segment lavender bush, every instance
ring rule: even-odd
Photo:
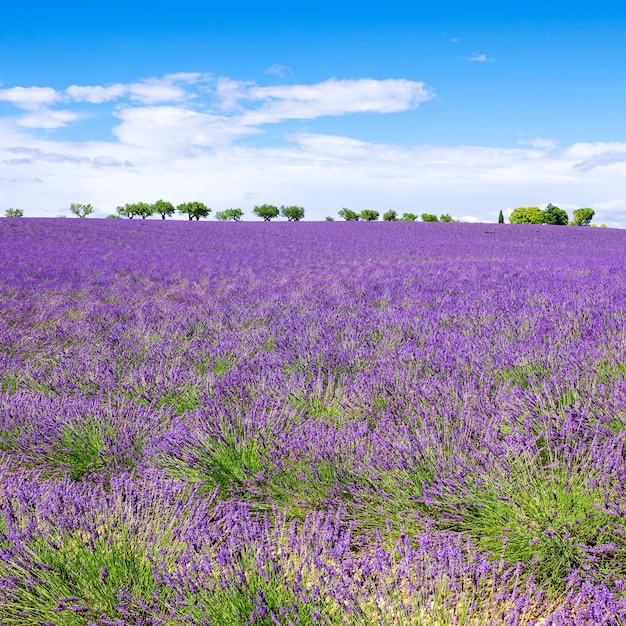
[[[0,625],[108,626],[196,624],[389,625],[610,625],[626,623],[626,453],[626,234],[613,230],[419,223],[209,223],[31,219],[0,221]]]

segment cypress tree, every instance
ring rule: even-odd
[[[504,211],[500,210],[498,218],[498,222],[499,224],[503,224],[504,223],[504,219],[503,212]]]

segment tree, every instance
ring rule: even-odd
[[[505,222],[503,212],[501,209],[498,216],[498,224],[504,224]]]
[[[347,221],[358,221],[359,219],[359,215],[355,212],[351,210],[346,208],[342,208],[338,213],[340,217]]]
[[[216,212],[215,216],[217,220],[222,221],[240,221],[244,214],[242,210],[238,208],[230,208],[223,211]]]
[[[128,204],[128,203],[123,206],[116,207],[116,212],[119,217],[126,217],[132,220],[134,216],[137,215],[136,208],[137,204]]]
[[[417,215],[410,213],[403,213],[401,220],[404,221],[413,222],[417,220]]]
[[[135,211],[137,215],[141,216],[142,219],[146,219],[148,217],[152,216],[155,212],[155,205],[149,204],[144,202],[140,202],[135,204]]]
[[[374,210],[369,210],[365,209],[367,210],[362,210],[359,216],[361,220],[366,221],[375,221],[377,220],[379,216],[379,212],[378,212]]]
[[[537,207],[521,207],[514,209],[509,218],[509,222],[512,224],[542,224],[544,218],[543,216],[544,212]]]
[[[553,225],[567,225],[569,220],[567,212],[549,203],[546,208],[543,212],[543,223]]]
[[[175,212],[175,208],[172,203],[159,199],[154,203],[153,208],[153,213],[159,214],[163,220],[168,216],[172,216]]]
[[[454,221],[452,217],[448,214],[444,214],[440,216],[439,221],[442,222],[449,223]]]
[[[8,208],[5,212],[5,217],[13,218],[16,217],[23,217],[24,214],[22,209],[12,208]]]
[[[432,214],[423,213],[421,216],[422,221],[425,222],[438,222],[438,219],[436,215]]]
[[[394,210],[390,210],[385,213],[384,212],[383,219],[385,221],[396,221],[398,220],[396,211]]]
[[[334,221],[334,218],[331,216],[326,216],[325,221]]]
[[[72,203],[70,206],[70,212],[80,218],[84,218],[93,213],[94,210],[91,204],[84,204]]]
[[[265,221],[270,221],[274,218],[278,217],[280,213],[280,209],[276,206],[267,204],[262,205],[253,207],[253,212],[257,217],[261,218]]]
[[[580,226],[589,226],[590,223],[595,214],[594,210],[590,208],[580,208],[573,211],[575,225]]]
[[[304,218],[305,212],[304,208],[297,206],[280,206],[280,212],[282,216],[287,218],[289,222],[290,221],[299,221]]]
[[[180,214],[187,215],[190,221],[194,219],[198,221],[201,217],[206,219],[212,210],[204,204],[200,202],[189,202],[180,204],[175,208]]]

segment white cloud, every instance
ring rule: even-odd
[[[275,63],[266,69],[264,73],[270,75],[276,75],[283,79],[288,76],[292,75],[292,69],[288,66],[286,66]]]
[[[212,75],[204,73],[182,73],[168,74],[161,78],[149,78],[133,83],[126,84],[118,83],[106,86],[83,86],[73,85],[65,90],[66,97],[74,101],[82,101],[97,104],[126,97],[143,104],[153,104],[184,100],[193,96],[181,85],[191,85],[211,81]]]
[[[188,93],[185,88],[171,81],[154,78],[131,84],[127,86],[127,91],[131,100],[148,105],[156,104],[165,102],[182,101],[188,98]]]
[[[69,110],[56,110],[42,109],[28,113],[17,118],[17,124],[24,127],[36,129],[42,129],[51,130],[60,128],[65,126],[69,123],[76,120],[79,116],[75,113]]]
[[[323,116],[370,112],[381,113],[392,113],[411,109],[434,97],[434,93],[421,82],[391,79],[385,80],[362,79],[358,80],[341,80],[332,79],[313,85],[285,85],[269,87],[251,87],[246,92],[246,97],[251,100],[262,101],[266,103],[261,109],[248,113],[248,123],[259,124],[276,122],[286,119],[311,119]]]
[[[188,108],[171,106],[154,106],[152,107],[129,107],[121,109],[115,114],[122,122],[112,130],[121,143],[167,151],[170,155],[188,153],[198,146],[209,146],[222,145],[242,136],[258,133],[257,129],[247,127],[227,117],[198,112]]]
[[[468,60],[474,62],[490,62],[494,60],[488,57],[484,54],[478,54],[474,53]]]
[[[559,143],[552,139],[540,138],[533,138],[529,139],[521,139],[517,141],[521,145],[529,145],[533,147],[533,148],[550,150],[556,148]]]
[[[237,81],[224,77],[220,77],[217,81],[215,89],[215,93],[218,101],[217,108],[222,111],[230,113],[237,111],[245,110],[240,102],[246,98],[246,89],[250,87],[254,83],[242,81]]]
[[[126,95],[128,90],[126,85],[118,83],[108,86],[82,86],[72,85],[64,91],[70,99],[74,101],[82,101],[95,104],[99,104],[109,101],[118,99]]]
[[[29,111],[35,111],[40,109],[45,106],[53,104],[60,99],[60,95],[53,89],[48,87],[28,87],[26,88],[17,86],[12,88],[0,90],[0,100],[9,102],[21,109]]]
[[[469,215],[461,217],[459,219],[460,222],[469,223],[479,223],[483,221],[477,217]]]

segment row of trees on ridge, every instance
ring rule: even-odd
[[[144,219],[158,214],[163,220],[176,214],[186,215],[189,220],[207,218],[213,210],[200,202],[187,202],[175,206],[170,202],[161,199],[152,204],[141,202],[118,206],[115,213],[107,216],[109,218],[130,218],[140,217]],[[536,224],[594,226],[591,221],[596,213],[592,208],[581,208],[573,211],[573,221],[570,220],[566,211],[549,203],[544,210],[537,207],[519,207],[513,210],[509,218],[510,224]],[[301,221],[305,215],[304,207],[297,206],[278,206],[267,204],[254,206],[252,213],[266,222],[281,216],[290,221]],[[358,213],[348,208],[342,208],[337,215],[347,221],[377,221],[380,215],[378,211],[366,209]],[[241,221],[245,213],[239,208],[231,208],[215,212],[215,218],[220,221]],[[382,215],[383,221],[400,221],[413,222],[419,219],[416,214],[404,212],[400,218],[395,210],[389,210]],[[81,219],[93,214],[94,210],[91,204],[72,203],[69,208],[71,213]],[[456,222],[449,214],[438,215],[423,212],[419,217],[424,222]],[[23,217],[24,213],[22,209],[10,208],[5,211],[5,217]],[[505,223],[502,209],[498,218],[498,223]],[[334,217],[325,217],[326,221],[334,221]]]
[[[343,207],[338,213],[340,217],[347,221],[374,221],[378,220],[380,213],[374,210],[364,210],[359,213]],[[383,221],[408,221],[412,222],[418,220],[418,215],[411,213],[404,213],[400,218],[395,210],[389,210],[383,214]],[[421,216],[422,221],[427,222],[452,222],[457,221],[447,214],[441,215],[439,218],[434,214],[423,213]],[[326,221],[334,221],[333,217],[326,217]]]
[[[107,216],[111,218],[124,217],[132,219],[137,216],[143,219],[155,215],[160,215],[162,219],[170,217],[176,213],[187,216],[189,220],[207,218],[213,210],[201,202],[189,202],[180,204],[176,207],[170,202],[161,199],[153,204],[140,202],[117,207],[115,214]],[[299,221],[303,219],[305,214],[304,208],[297,206],[279,206],[264,204],[253,208],[253,213],[265,221],[269,221],[281,215],[289,221]],[[225,210],[216,212],[215,218],[220,221],[240,221],[245,213],[239,208],[230,208]]]
[[[509,218],[509,222],[513,224],[538,224],[561,225],[589,226],[595,214],[594,210],[590,208],[581,208],[573,211],[573,221],[570,221],[568,214],[565,210],[549,203],[544,210],[537,207],[520,207],[513,210]],[[504,223],[503,211],[500,211],[498,222]]]

